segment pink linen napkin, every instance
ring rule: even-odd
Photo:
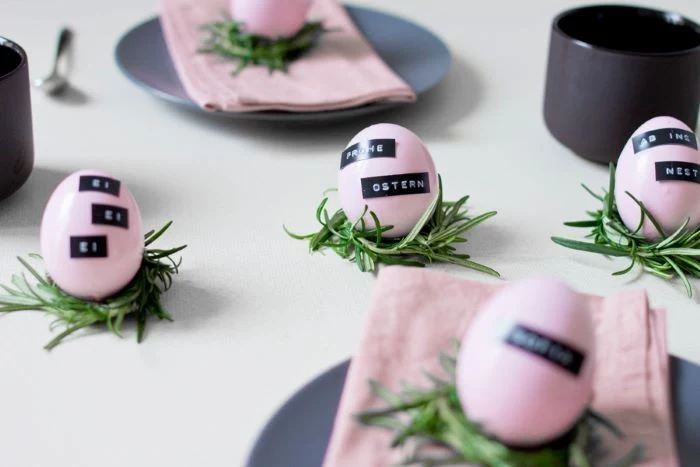
[[[378,101],[411,102],[417,99],[413,90],[386,65],[359,31],[338,0],[314,0],[308,19],[323,21],[327,28],[340,31],[325,34],[314,49],[290,65],[287,75],[278,71],[271,75],[265,67],[249,67],[235,77],[231,75],[237,64],[216,56],[196,53],[202,38],[201,24],[223,20],[222,14],[228,11],[230,0],[162,0],[161,19],[165,40],[179,77],[191,99],[206,110],[238,112],[269,110],[273,109],[300,112],[308,112],[347,108]]]
[[[448,351],[450,338],[461,337],[478,309],[502,285],[488,285],[456,278],[443,273],[412,268],[390,267],[380,273],[358,350],[351,363],[323,467],[386,467],[401,461],[400,453],[388,449],[391,433],[380,428],[363,428],[353,420],[352,415],[364,410],[385,405],[371,394],[367,382],[372,377],[393,390],[398,390],[401,379],[417,384],[426,382],[422,370],[444,377],[437,361],[439,351]],[[616,446],[620,451],[629,448],[633,442],[645,445],[646,459],[642,465],[648,467],[675,467],[679,465],[674,441],[668,382],[669,377],[664,311],[649,309],[645,293],[640,291],[622,293],[606,298],[581,294],[596,323],[597,353],[594,408],[618,425],[626,434],[631,444]]]

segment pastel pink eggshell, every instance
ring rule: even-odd
[[[480,309],[464,336],[458,357],[456,377],[459,400],[468,418],[481,425],[484,432],[511,446],[536,446],[553,441],[571,429],[580,418],[592,399],[593,388],[595,339],[593,322],[576,293],[557,280],[537,278],[518,282],[503,289]],[[577,376],[542,357],[508,344],[504,340],[517,324],[563,343],[585,355]]]
[[[396,157],[378,157],[352,162],[339,171],[338,190],[341,206],[348,218],[354,221],[360,218],[366,206],[376,214],[381,224],[394,226],[385,235],[389,237],[403,237],[412,230],[438,193],[438,182],[435,166],[429,151],[419,137],[409,130],[398,125],[382,123],[367,127],[359,133],[348,143],[347,148],[359,143],[380,139],[394,139],[396,143]],[[427,173],[427,192],[370,198],[363,198],[362,183],[363,178],[389,175]],[[366,214],[364,219],[367,230],[374,228],[375,224],[371,216]]]
[[[109,297],[124,288],[136,274],[141,264],[144,245],[141,214],[133,196],[121,181],[118,196],[100,191],[79,191],[81,176],[97,176],[115,179],[107,174],[90,170],[84,170],[72,174],[60,183],[51,196],[46,206],[41,223],[41,249],[47,272],[60,288],[69,294],[80,298],[97,301]],[[71,236],[107,236],[107,257],[101,258],[91,257],[71,258]],[[127,209],[128,213],[128,228],[93,223],[93,204],[114,206]]]
[[[653,147],[635,153],[632,140],[634,136],[653,130],[668,128],[693,132],[686,124],[672,117],[663,116],[651,119],[639,127],[625,145],[618,160],[616,171],[615,199],[620,216],[627,227],[634,231],[639,225],[641,213],[638,205],[625,192],[630,193],[640,201],[659,222],[667,235],[678,229],[686,219],[690,219],[689,227],[700,225],[700,184],[687,181],[657,181],[655,163],[662,161],[688,162],[700,165],[700,152],[693,148],[678,144],[666,144]],[[649,220],[645,219],[641,232],[644,237],[650,240],[658,239],[661,235]]]
[[[243,23],[246,31],[252,34],[271,38],[288,37],[292,36],[298,32],[306,22],[306,17],[311,4],[311,0],[232,0],[231,7],[232,17],[237,21]]]

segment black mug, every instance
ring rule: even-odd
[[[554,19],[551,33],[544,106],[545,123],[554,137],[579,156],[592,161],[603,163],[616,162],[627,140],[642,123],[656,116],[673,116],[695,129],[700,102],[700,26],[692,21],[674,13],[632,6],[600,5],[583,7],[563,12]]]
[[[33,168],[34,160],[33,135],[30,94],[30,86],[27,56],[24,50],[17,44],[7,39],[0,37],[0,200],[8,197],[19,189],[27,180]]]

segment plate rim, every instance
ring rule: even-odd
[[[119,70],[133,84],[158,98],[190,110],[195,110],[205,114],[220,117],[246,120],[291,121],[305,122],[327,118],[350,118],[366,114],[379,112],[416,103],[394,102],[376,102],[348,108],[309,112],[292,112],[280,110],[253,111],[249,112],[204,111],[193,101],[189,99],[183,99],[155,87],[135,77],[124,64],[120,56],[124,41],[137,30],[147,26],[152,23],[160,21],[161,15],[156,14],[133,25],[121,34],[113,50],[113,56]],[[444,50],[447,63],[443,72],[437,75],[435,79],[422,89],[418,90],[413,89],[418,98],[433,89],[447,77],[453,66],[454,58],[450,49],[445,41],[438,35],[431,30],[416,22],[396,14],[379,9],[348,3],[343,3],[344,8],[367,13],[387,16],[419,28],[432,37],[435,41]],[[303,118],[306,114],[310,118]]]

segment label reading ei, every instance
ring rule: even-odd
[[[429,172],[421,172],[362,178],[361,183],[363,199],[393,196],[430,193]]]
[[[128,221],[128,210],[125,208],[117,206],[102,204],[92,204],[92,223],[95,225],[109,225],[128,229],[129,224]]]
[[[520,324],[514,326],[505,338],[505,343],[535,356],[539,357],[576,376],[580,373],[585,357],[583,353],[561,342],[540,333]]]
[[[698,149],[696,137],[693,133],[685,130],[674,128],[662,128],[645,132],[635,136],[632,139],[634,154],[651,148],[664,145],[683,145],[694,149]]]
[[[360,142],[359,142],[345,149],[342,154],[340,168],[341,169],[355,162],[375,158],[396,158],[396,141],[393,139],[374,139]]]
[[[80,176],[79,183],[79,191],[95,191],[110,194],[119,197],[121,181],[107,177],[87,175],[83,176]]]
[[[105,258],[108,256],[107,241],[107,236],[70,236],[70,258]]]

